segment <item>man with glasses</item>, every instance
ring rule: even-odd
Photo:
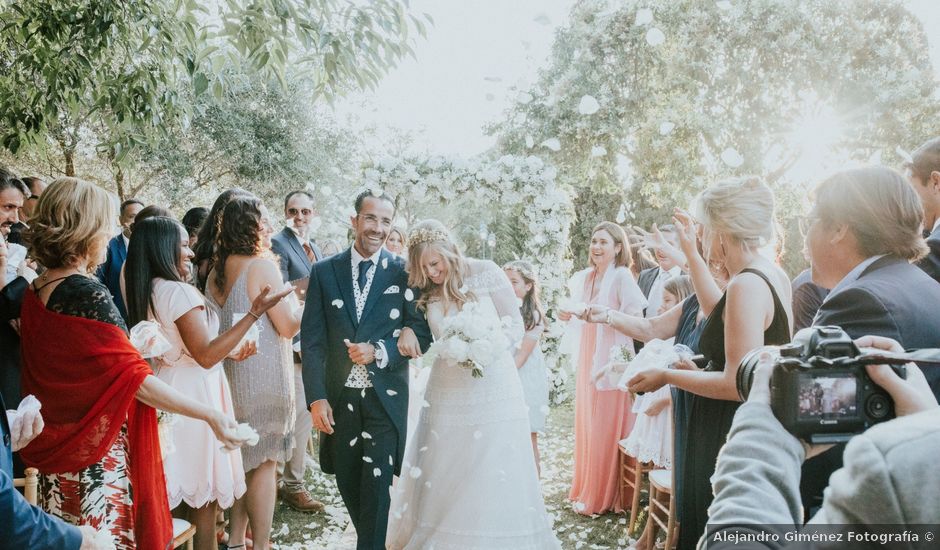
[[[22,233],[28,226],[28,222],[36,206],[41,195],[46,187],[46,183],[41,179],[37,177],[25,177],[20,179],[27,187],[29,192],[22,206],[19,210],[19,222],[13,225],[7,242],[26,246]]]
[[[311,238],[312,225],[316,222],[317,216],[312,195],[305,190],[289,192],[285,199],[284,213],[287,224],[283,230],[272,237],[272,250],[278,257],[283,280],[296,287],[302,301],[303,300],[312,264],[321,259],[323,255]],[[304,512],[322,511],[324,505],[311,497],[304,484],[306,449],[311,436],[312,420],[308,410],[298,406],[295,428],[295,445],[292,455],[285,464],[279,464],[279,470],[283,466],[282,485],[278,491],[281,500],[293,509]],[[300,354],[294,351],[296,403],[307,403],[303,385]],[[295,339],[295,350],[299,349],[299,334]]]

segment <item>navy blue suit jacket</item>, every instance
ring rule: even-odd
[[[9,323],[9,321],[20,317],[20,311],[25,291],[29,284],[21,277],[17,277],[0,290],[0,394],[11,408],[17,407],[21,399],[20,388],[21,369],[20,364],[20,341],[19,336]]]
[[[920,260],[917,265],[935,281],[940,282],[940,226],[927,237],[926,242],[929,248],[929,254]]]
[[[43,550],[76,550],[80,548],[82,540],[81,532],[75,527],[47,514],[38,508],[29,504],[18,490],[13,487],[12,453],[10,429],[6,415],[6,406],[0,397],[0,434],[3,440],[3,448],[0,454],[0,539],[0,548]]]
[[[351,261],[351,250],[347,250],[314,264],[311,271],[301,330],[301,341],[304,387],[308,405],[326,398],[332,408],[336,407],[352,367],[344,339],[354,343],[382,342],[387,354],[387,366],[380,370],[375,363],[366,366],[377,396],[398,431],[398,448],[396,453],[395,472],[399,474],[403,455],[406,431],[408,398],[408,358],[401,355],[397,350],[398,331],[406,325],[416,333],[423,351],[430,345],[431,333],[424,316],[416,309],[417,292],[413,290],[413,300],[406,300],[408,278],[403,260],[383,249],[361,317],[361,323],[356,320]],[[321,433],[320,462],[324,473],[335,473],[331,449],[334,437]]]
[[[886,256],[876,261],[867,268],[856,281],[828,298],[821,306],[812,325],[835,325],[841,327],[854,339],[868,334],[888,337],[898,341],[905,349],[940,348],[940,286],[919,268],[898,257]],[[921,366],[934,394],[940,396],[940,366]]]
[[[126,259],[127,254],[127,250],[122,233],[109,240],[106,259],[104,263],[98,268],[97,277],[110,291],[115,304],[123,318],[127,320],[127,312],[120,288],[120,276],[122,267]]]
[[[309,276],[312,265],[304,250],[293,231],[286,227],[272,237],[272,252],[278,256],[282,277],[285,282],[295,281]],[[313,250],[316,260],[322,259],[322,252],[311,239],[309,243]]]

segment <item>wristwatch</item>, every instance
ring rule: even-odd
[[[385,359],[385,354],[383,348],[377,344],[373,343],[374,353],[374,362],[377,364]]]

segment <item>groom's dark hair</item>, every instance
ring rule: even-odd
[[[371,197],[389,202],[393,207],[393,217],[396,212],[397,208],[394,198],[383,192],[377,196],[370,189],[366,189],[357,196],[355,200],[355,211],[357,215],[360,213],[362,205],[365,199]]]

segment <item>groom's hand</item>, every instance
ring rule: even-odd
[[[369,365],[375,361],[375,351],[374,346],[370,343],[352,343],[347,339],[343,341],[347,347],[348,354],[353,363],[359,365]]]
[[[312,403],[310,410],[312,421],[315,428],[319,431],[332,435],[334,431],[332,426],[335,424],[331,407],[326,399],[322,399]]]

